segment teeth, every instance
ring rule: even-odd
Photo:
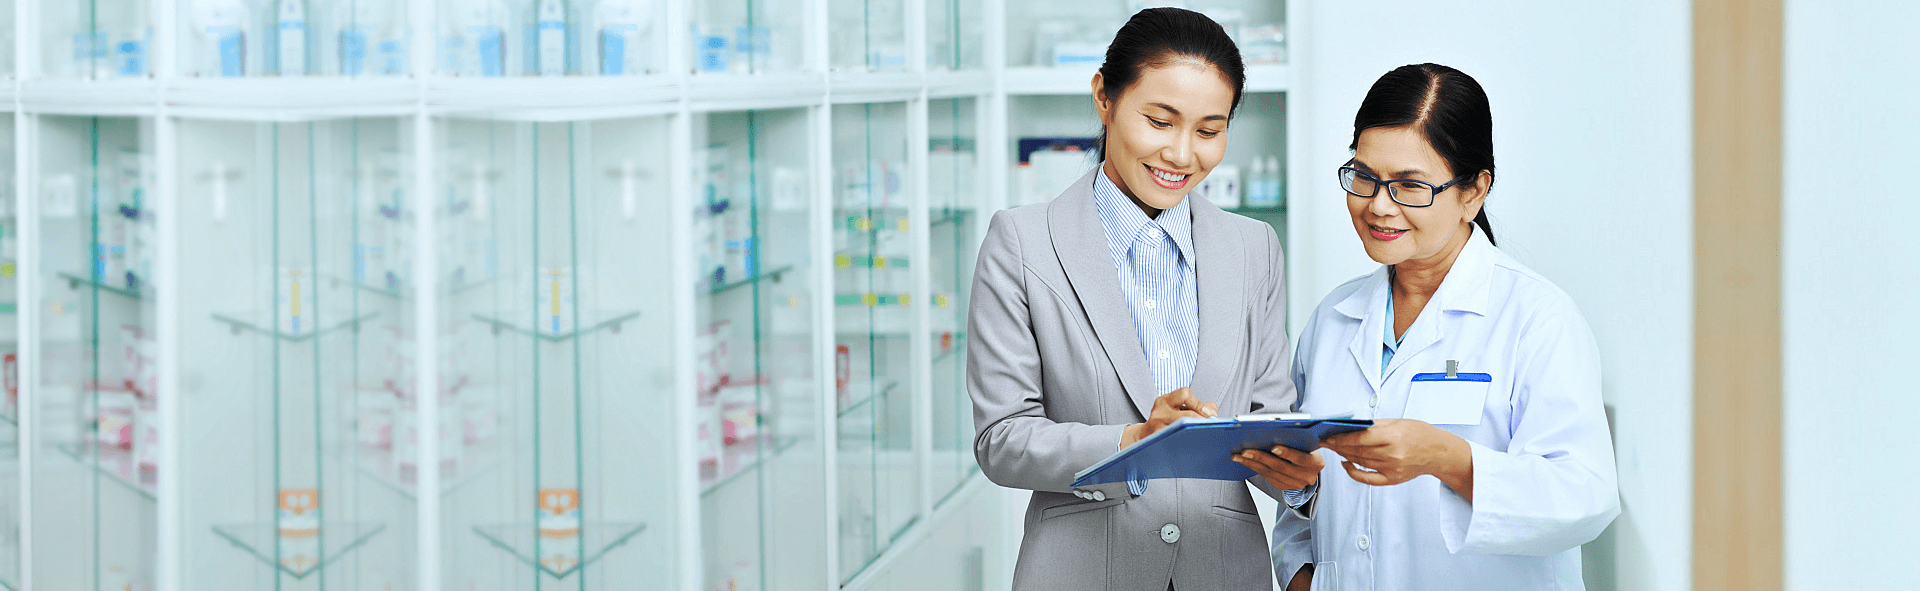
[[[1190,175],[1183,174],[1177,175],[1157,169],[1150,168],[1150,171],[1158,178],[1171,182],[1178,182],[1182,181]]]

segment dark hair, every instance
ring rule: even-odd
[[[1495,169],[1490,108],[1488,98],[1481,86],[1470,76],[1453,68],[1436,64],[1427,63],[1400,67],[1382,76],[1370,88],[1355,117],[1352,150],[1357,150],[1357,141],[1362,131],[1373,128],[1410,126],[1424,137],[1435,151],[1445,160],[1454,178],[1483,171],[1489,175],[1489,190]],[[1495,239],[1484,204],[1473,221],[1485,234],[1491,244]]]
[[[1104,82],[1105,99],[1116,103],[1123,92],[1137,83],[1144,68],[1160,66],[1181,57],[1195,58],[1207,62],[1226,76],[1234,91],[1229,117],[1241,102],[1245,86],[1245,73],[1240,51],[1221,26],[1203,14],[1178,8],[1150,8],[1137,12],[1118,31],[1107,49],[1104,62],[1099,70]],[[1096,157],[1103,161],[1107,132],[1104,125],[1095,146]]]

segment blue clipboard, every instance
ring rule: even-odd
[[[1248,449],[1266,449],[1280,445],[1304,451],[1316,449],[1320,440],[1334,434],[1365,429],[1373,425],[1373,420],[1336,417],[1314,419],[1293,415],[1248,415],[1237,418],[1184,418],[1076,474],[1072,486],[1079,487],[1117,482],[1144,482],[1151,479],[1174,478],[1225,480],[1245,480],[1256,475],[1252,470],[1231,460],[1231,454]]]

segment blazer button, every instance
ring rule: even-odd
[[[1179,539],[1180,535],[1180,530],[1177,525],[1170,523],[1163,525],[1160,531],[1161,538],[1165,543],[1172,544],[1176,543]]]
[[[1084,491],[1076,488],[1073,492],[1074,496],[1084,499],[1090,499],[1090,495]]]
[[[1105,496],[1103,491],[1095,491],[1091,494],[1094,501],[1102,501],[1106,500],[1106,496]]]

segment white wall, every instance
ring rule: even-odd
[[[1600,341],[1605,373],[1604,396],[1613,408],[1624,513],[1609,532],[1587,549],[1591,589],[1676,590],[1689,588],[1691,498],[1691,19],[1687,2],[1544,3],[1509,0],[1466,4],[1394,1],[1296,4],[1302,38],[1293,45],[1297,84],[1289,171],[1291,315],[1295,329],[1332,287],[1372,269],[1351,229],[1333,171],[1348,158],[1354,112],[1373,80],[1395,67],[1427,61],[1453,66],[1475,77],[1491,95],[1499,178],[1487,205],[1501,247],[1572,294]]]
[[[1913,416],[1920,403],[1911,361],[1919,355],[1920,314],[1912,294],[1920,287],[1920,236],[1904,228],[1920,218],[1920,201],[1901,178],[1920,174],[1920,112],[1913,97],[1920,95],[1920,46],[1910,31],[1920,20],[1920,6],[1906,0],[1786,1],[1783,232],[1784,478],[1786,589],[1911,589],[1920,579],[1920,561],[1913,560],[1920,538],[1920,512],[1910,502],[1920,484],[1920,457],[1914,454]],[[1862,183],[1851,178],[1886,179]]]

